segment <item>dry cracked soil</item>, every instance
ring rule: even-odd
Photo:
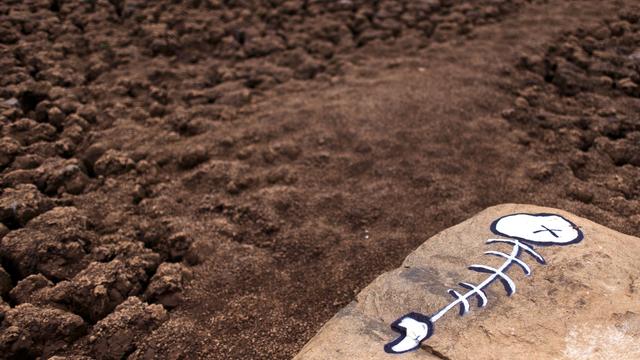
[[[495,203],[517,202],[562,208],[631,235],[640,233],[640,10],[633,0],[173,0],[2,0],[0,12],[0,357],[9,359],[54,358],[83,359],[290,359],[320,326],[378,274],[398,266],[405,256],[430,236]]]

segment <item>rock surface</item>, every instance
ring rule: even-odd
[[[401,267],[381,275],[363,290],[355,301],[335,315],[301,351],[294,359],[363,359],[412,358],[481,359],[580,359],[604,358],[640,359],[640,348],[637,341],[640,335],[640,275],[636,262],[640,255],[640,239],[619,233],[561,210],[528,205],[505,204],[489,208],[470,219],[432,237],[406,258]],[[417,351],[399,355],[388,355],[383,350],[383,345],[398,335],[389,328],[389,324],[407,312],[414,311],[431,315],[453,300],[446,291],[461,281],[479,284],[487,275],[466,270],[471,263],[499,267],[503,259],[481,255],[487,250],[508,251],[509,245],[485,244],[486,239],[499,237],[492,234],[489,227],[495,219],[513,213],[555,213],[563,216],[578,226],[585,235],[580,243],[564,246],[536,247],[548,264],[540,265],[524,253],[520,256],[533,270],[528,278],[515,266],[507,271],[518,287],[516,292],[509,298],[498,281],[487,288],[488,305],[480,310],[472,301],[470,313],[460,318],[454,308],[435,323],[435,332]]]

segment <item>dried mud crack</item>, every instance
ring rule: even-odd
[[[47,358],[54,355],[106,359],[137,358],[290,358],[336,310],[351,301],[357,290],[382,271],[393,267],[425,238],[490,204],[519,201],[564,207],[629,232],[640,229],[638,214],[638,58],[638,12],[630,8],[618,16],[599,14],[594,9],[614,9],[616,2],[593,2],[576,12],[573,22],[600,20],[600,27],[585,29],[556,24],[530,41],[549,47],[527,47],[507,32],[511,28],[530,33],[552,13],[574,13],[570,4],[518,0],[444,1],[124,1],[5,1],[0,4],[0,237],[0,358]],[[515,108],[498,115],[515,100]],[[495,131],[510,135],[496,140]],[[538,20],[528,26],[529,13]]]

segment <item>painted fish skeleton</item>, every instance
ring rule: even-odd
[[[488,274],[488,278],[476,285],[466,282],[460,282],[459,286],[467,290],[463,294],[454,289],[449,289],[448,293],[455,299],[431,316],[413,312],[406,314],[391,324],[391,328],[401,335],[394,340],[384,346],[386,353],[399,354],[417,349],[423,341],[431,337],[434,332],[434,325],[445,313],[458,306],[460,317],[470,311],[471,301],[475,298],[478,308],[486,307],[488,300],[485,290],[496,280],[501,282],[509,297],[516,292],[516,284],[506,272],[514,265],[522,270],[527,277],[532,273],[531,268],[520,257],[524,252],[542,265],[546,264],[545,259],[535,250],[535,246],[569,245],[580,242],[583,238],[583,234],[576,225],[559,215],[545,213],[533,214],[519,213],[505,216],[494,221],[491,225],[491,231],[495,234],[506,238],[487,239],[487,244],[502,243],[512,245],[512,250],[508,253],[497,251],[487,251],[483,254],[504,258],[503,264],[497,268],[484,265],[475,264],[468,267],[469,270]]]

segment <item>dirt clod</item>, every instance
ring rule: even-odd
[[[88,219],[81,215],[77,208],[69,207],[57,207],[33,219],[25,228],[12,231],[1,239],[0,257],[9,265],[9,270],[13,272],[16,279],[21,279],[32,274],[41,273],[51,279],[58,280],[69,279],[88,264],[87,254],[91,245],[94,241],[94,236],[87,228]]]
[[[130,297],[116,307],[112,313],[108,316],[96,323],[89,335],[89,345],[91,355],[98,359],[120,359],[135,350],[137,343],[145,337],[147,333],[152,331],[168,319],[168,314],[161,305],[150,305],[143,302],[137,297]]]
[[[46,197],[39,191],[35,185],[27,184],[22,184],[13,189],[5,189],[0,198],[0,221],[6,225],[13,227],[26,225],[28,221],[42,213],[52,208],[53,204],[52,200]]]
[[[29,304],[22,304],[4,312],[5,317],[0,326],[0,349],[7,358],[34,357],[41,354],[46,356],[54,353],[79,337],[86,331],[86,323],[78,316],[59,309],[40,307]]]
[[[186,149],[179,155],[178,159],[178,163],[180,167],[184,169],[188,169],[192,168],[201,163],[207,160],[209,156],[207,149],[203,146],[196,146],[192,148]]]
[[[38,303],[42,301],[42,296],[38,292],[44,289],[51,288],[55,285],[51,281],[41,274],[34,275],[30,275],[19,281],[9,294],[11,299],[17,304],[28,303]]]
[[[138,264],[135,260],[129,261],[124,261],[116,259],[106,263],[93,262],[71,279],[57,284],[48,294],[51,301],[67,308],[91,322],[96,322],[107,315],[128,297],[141,294],[148,279],[147,270],[143,264]]]
[[[94,167],[96,174],[106,176],[123,174],[134,168],[134,162],[124,153],[120,151],[109,149],[95,162]]]
[[[9,137],[3,137],[0,141],[0,167],[4,167],[10,164],[13,160],[15,156],[19,153],[20,149],[20,145],[16,139]]]
[[[183,299],[183,290],[186,283],[192,276],[191,271],[183,265],[178,263],[162,263],[158,268],[151,280],[145,292],[144,296],[147,301],[161,304],[168,308],[175,308]]]

